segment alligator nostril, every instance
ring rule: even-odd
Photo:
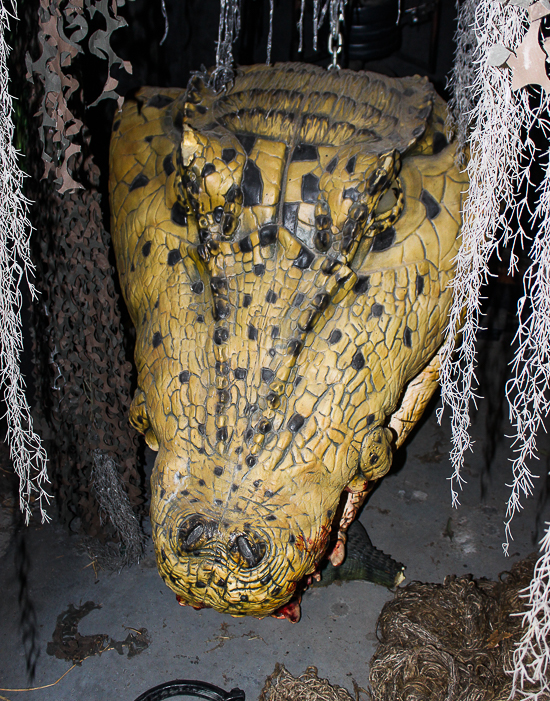
[[[204,528],[200,523],[190,532],[186,539],[186,544],[189,548],[200,539],[204,532]]]
[[[251,538],[241,535],[236,538],[232,549],[233,552],[237,551],[248,567],[252,568],[257,566],[263,558],[266,552],[266,546],[262,541],[254,542]]]
[[[254,567],[257,563],[259,561],[257,552],[255,547],[243,536],[239,536],[237,539],[237,546],[240,553],[247,563],[249,567]]]
[[[213,521],[208,521],[199,515],[195,514],[180,523],[177,530],[177,543],[174,543],[174,550],[180,554],[192,552],[196,552],[215,537],[217,532],[217,524]]]

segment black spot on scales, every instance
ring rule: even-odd
[[[269,290],[266,295],[266,299],[265,297],[267,303],[275,303],[277,300],[277,295],[273,290]]]
[[[435,132],[433,138],[433,151],[434,155],[439,153],[449,144],[444,134],[440,132]]]
[[[243,301],[242,305],[244,309],[245,308],[249,307],[252,302],[252,296],[249,294],[244,294],[243,297]]]
[[[247,332],[248,338],[249,340],[256,341],[258,337],[258,332],[256,328],[251,323],[250,325],[249,323]]]
[[[332,331],[329,337],[328,342],[331,346],[332,345],[340,341],[342,337],[342,332],[337,329]]]
[[[245,460],[246,463],[248,467],[252,468],[253,467],[257,464],[257,459],[256,457],[252,455],[248,455]]]
[[[182,204],[176,201],[171,209],[171,221],[179,226],[187,226],[187,213],[185,209]]]
[[[272,369],[268,368],[263,368],[262,367],[261,372],[262,381],[268,384],[272,381],[275,375],[274,371]]]
[[[299,144],[294,148],[291,159],[291,162],[303,161],[307,161],[318,160],[318,154],[317,147],[313,145],[305,144]]]
[[[175,168],[173,162],[172,154],[169,154],[164,158],[163,163],[163,169],[167,177],[171,175],[175,170]]]
[[[316,203],[319,195],[319,177],[312,173],[308,173],[302,177],[301,190],[301,194],[303,202],[310,203]]]
[[[252,252],[253,249],[250,237],[246,236],[238,242],[239,248],[239,250],[243,253],[248,253]]]
[[[180,249],[173,249],[168,253],[167,262],[169,266],[173,266],[177,264],[182,258],[181,254],[179,250]]]
[[[238,380],[242,380],[246,379],[247,375],[247,371],[248,372],[246,368],[236,368],[234,372],[235,378]]]
[[[424,277],[420,275],[417,275],[416,280],[416,294],[418,295],[422,294],[424,287]]]
[[[354,355],[351,362],[351,367],[357,371],[361,370],[365,365],[365,359],[361,351],[359,349]]]
[[[227,164],[234,160],[236,156],[236,150],[232,148],[222,149],[222,160]]]
[[[160,332],[155,332],[153,335],[152,340],[152,344],[153,348],[157,348],[162,342],[162,336]]]
[[[190,376],[190,372],[186,370],[179,373],[179,379],[181,383],[185,383],[189,382]]]
[[[336,156],[328,163],[326,167],[326,171],[331,175],[334,171],[337,165],[338,160]]]
[[[247,155],[249,155],[256,141],[256,137],[252,135],[242,134],[236,134],[237,138],[243,147]]]
[[[440,212],[441,208],[439,204],[431,194],[427,190],[422,190],[420,197],[420,200],[425,207],[428,219],[432,220],[436,218]]]
[[[390,227],[374,237],[371,249],[372,252],[381,252],[386,250],[390,248],[393,244],[395,242],[396,234],[394,227]]]
[[[307,247],[302,246],[299,253],[297,257],[293,262],[293,266],[300,269],[304,269],[309,268],[314,259],[314,254],[306,248]]]
[[[357,294],[362,294],[368,291],[370,284],[370,279],[367,275],[366,277],[359,277],[356,282],[354,286],[353,291]]]
[[[351,175],[354,173],[356,162],[356,156],[352,156],[348,161],[345,167],[346,172]]]
[[[149,178],[144,174],[139,174],[134,177],[129,187],[129,193],[141,187],[146,186],[149,182]]]
[[[412,333],[411,329],[407,326],[404,331],[403,336],[403,342],[406,347],[411,348],[412,346]]]
[[[149,241],[145,243],[142,248],[142,254],[144,257],[148,257],[150,253],[151,249],[151,242]]]
[[[191,285],[191,290],[196,294],[201,294],[204,290],[204,285],[202,281],[197,281]]]
[[[276,242],[277,238],[277,226],[273,224],[268,225],[264,226],[260,229],[259,234],[260,246],[266,246]]]
[[[305,421],[304,417],[296,412],[288,422],[287,427],[292,433],[297,433],[303,425]]]
[[[215,166],[211,163],[207,163],[203,168],[202,172],[201,173],[201,177],[205,178],[209,175],[215,172],[216,172],[216,170]]]
[[[380,304],[376,303],[371,307],[371,312],[372,316],[377,317],[381,317],[384,311],[384,306]]]
[[[243,206],[253,206],[261,204],[263,196],[263,181],[261,172],[256,164],[252,160],[247,160],[243,172],[241,184],[241,188],[243,192]]]

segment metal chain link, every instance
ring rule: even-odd
[[[329,34],[328,45],[329,54],[332,54],[332,63],[328,69],[331,70],[339,70],[340,66],[337,61],[338,55],[342,52],[343,44],[343,37],[341,29],[344,23],[344,16],[341,8],[336,21],[333,21],[331,16],[331,33]]]

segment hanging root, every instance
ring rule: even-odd
[[[501,242],[506,243],[518,235],[513,233],[507,220],[508,208],[518,205],[515,196],[517,184],[529,175],[521,156],[525,148],[525,134],[533,120],[526,91],[512,92],[510,72],[488,65],[487,53],[494,44],[503,43],[511,48],[516,48],[524,35],[526,10],[514,5],[502,5],[492,0],[481,0],[476,6],[474,30],[477,44],[474,51],[475,78],[471,94],[467,99],[475,104],[471,115],[470,158],[467,168],[470,183],[463,214],[462,245],[456,259],[456,273],[453,281],[454,299],[449,315],[446,341],[442,351],[440,377],[443,403],[451,408],[452,442],[451,459],[454,471],[450,481],[453,505],[458,505],[458,491],[464,481],[460,473],[466,451],[471,449],[470,427],[470,402],[476,400],[476,360],[475,341],[480,318],[481,287],[488,280],[488,260]],[[455,340],[460,329],[460,337],[455,350]],[[532,144],[528,143],[527,148],[532,151]],[[437,415],[441,421],[441,408]]]
[[[21,320],[21,308],[22,300],[20,285],[24,277],[33,300],[36,296],[34,287],[29,280],[34,270],[30,257],[29,245],[31,226],[28,217],[28,200],[23,196],[22,187],[24,175],[17,164],[17,153],[13,145],[14,127],[12,98],[9,93],[7,61],[9,50],[6,39],[10,19],[16,19],[16,5],[13,1],[0,4],[0,254],[0,383],[4,389],[4,399],[6,407],[7,439],[14,468],[20,480],[19,495],[20,507],[28,524],[31,513],[31,500],[38,504],[43,522],[49,519],[44,509],[51,499],[45,486],[49,481],[46,469],[47,457],[40,438],[33,430],[33,424],[25,393],[25,384],[20,369],[20,357],[23,347]],[[11,5],[12,14],[6,8]]]
[[[519,694],[532,701],[542,701],[550,698],[550,522],[546,522],[547,530],[541,542],[541,556],[536,564],[530,585],[522,591],[522,596],[529,599],[529,606],[522,618],[522,624],[525,631],[513,655],[513,698],[517,698]]]

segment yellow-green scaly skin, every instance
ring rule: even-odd
[[[395,436],[388,427],[409,382],[425,368],[441,346],[452,292],[447,287],[457,252],[464,178],[453,165],[454,146],[442,143],[444,105],[423,78],[397,79],[345,71],[334,73],[298,64],[241,68],[232,89],[216,97],[198,79],[184,101],[183,90],[143,88],[115,118],[111,148],[111,188],[112,228],[122,289],[137,332],[138,389],[131,409],[131,420],[158,454],[153,472],[151,518],[160,574],[184,602],[238,615],[267,616],[287,602],[304,576],[314,571],[326,548],[333,520],[344,490],[359,491],[389,470]]]

